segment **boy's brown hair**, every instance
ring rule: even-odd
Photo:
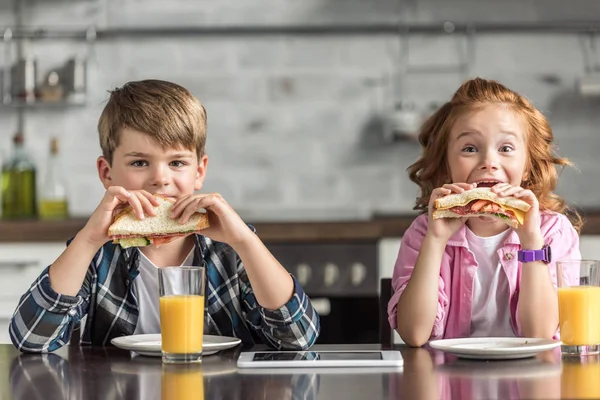
[[[188,90],[174,83],[158,80],[129,81],[123,87],[110,91],[110,97],[99,119],[98,126],[101,147],[104,157],[112,164],[113,153],[119,144],[120,135],[122,128],[129,128],[147,134],[157,141],[164,148],[177,148],[181,147],[191,150],[195,148],[198,158],[203,157],[205,150],[207,117],[203,105]]]

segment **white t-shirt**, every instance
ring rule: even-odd
[[[134,334],[141,334],[160,333],[160,314],[159,299],[158,276],[158,268],[139,250],[139,276],[133,281],[135,293],[137,297],[139,314],[137,325]],[[185,266],[189,266],[193,265],[194,249],[192,249],[184,261],[181,265]]]
[[[474,254],[478,266],[473,285],[473,298],[471,314],[471,337],[514,337],[515,335],[511,327],[509,301],[509,286],[507,277],[499,261],[498,251],[510,230],[491,237],[478,237],[468,228],[466,234],[470,249]]]

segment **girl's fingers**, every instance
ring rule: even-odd
[[[466,190],[469,190],[473,188],[470,184],[451,183],[453,184],[446,184],[442,187],[448,189],[449,189],[454,193],[462,193]]]
[[[465,190],[469,190],[475,188],[477,185],[474,183],[453,183],[453,185],[455,185],[464,189]]]
[[[524,199],[529,199],[532,203],[537,202],[537,199],[535,195],[531,190],[525,189],[521,189],[520,191],[512,195],[514,197]]]
[[[491,191],[498,194],[499,193],[508,188],[513,186],[507,183],[498,183],[491,188]]]
[[[523,191],[524,190],[520,187],[516,186],[511,186],[499,192],[498,195],[505,197],[509,196],[513,196],[516,193]]]

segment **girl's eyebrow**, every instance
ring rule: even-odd
[[[500,133],[501,133],[515,137],[515,138],[519,136],[514,132],[512,131],[500,131]]]
[[[476,130],[470,130],[462,132],[456,138],[457,140],[463,137],[473,135],[477,135],[481,136],[480,132]],[[501,130],[500,133],[511,136],[517,138],[518,136],[515,132],[511,131],[507,131]]]
[[[473,130],[469,130],[471,131],[466,131],[462,132],[457,136],[457,140],[463,137],[472,135],[476,134],[477,135],[481,135],[481,133],[477,131]]]

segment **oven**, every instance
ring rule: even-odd
[[[370,242],[318,243],[267,243],[267,247],[286,269],[296,277],[309,297],[320,316],[321,326],[321,333],[316,343],[323,344],[379,343],[378,287],[380,275],[378,271],[378,241],[374,240]]]

